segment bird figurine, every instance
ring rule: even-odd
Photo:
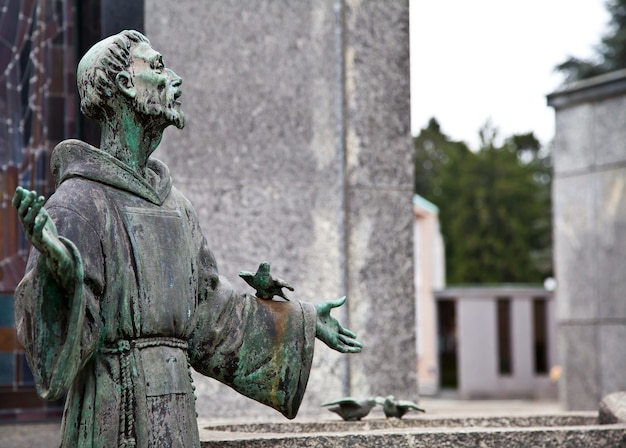
[[[415,410],[421,412],[425,412],[424,408],[421,408],[416,404],[410,401],[402,400],[396,400],[393,395],[390,395],[385,398],[379,397],[376,399],[377,403],[383,405],[383,411],[387,419],[394,417],[401,419],[407,412],[411,410]]]
[[[256,297],[266,300],[271,300],[274,296],[278,296],[288,301],[289,300],[282,291],[282,288],[286,288],[291,291],[294,291],[294,287],[279,278],[273,279],[270,274],[270,266],[268,262],[262,262],[259,266],[258,270],[254,273],[245,271],[241,271],[239,275],[243,280],[256,290]]]
[[[357,421],[368,415],[371,410],[377,403],[376,399],[371,397],[361,400],[350,397],[346,397],[335,401],[322,404],[323,407],[332,406],[328,410],[337,414],[345,421]]]

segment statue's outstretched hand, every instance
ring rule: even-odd
[[[68,268],[73,264],[71,255],[65,246],[60,240],[57,231],[56,226],[43,206],[44,200],[43,196],[38,197],[35,191],[30,191],[18,186],[12,200],[12,204],[16,210],[21,221],[26,235],[31,244],[48,260],[49,265],[60,279],[64,279],[67,274]]]
[[[342,353],[358,353],[362,351],[362,344],[356,340],[356,334],[345,328],[333,317],[329,313],[334,308],[339,307],[345,303],[347,297],[343,297],[337,300],[324,302],[315,306],[317,315],[316,328],[316,337],[322,341],[331,348]]]

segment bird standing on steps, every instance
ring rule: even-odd
[[[262,262],[259,266],[258,270],[254,273],[245,271],[241,271],[239,275],[243,280],[256,290],[256,297],[266,300],[270,300],[275,296],[279,296],[288,301],[289,300],[282,291],[282,288],[286,288],[293,292],[294,290],[293,286],[278,278],[275,279],[270,276],[270,266],[268,262]]]
[[[338,400],[322,404],[321,406],[334,406],[328,409],[330,411],[336,413],[346,421],[357,421],[368,415],[371,410],[377,403],[376,399],[371,397],[361,400],[349,397]]]
[[[413,410],[424,412],[426,411],[422,408],[421,408],[416,404],[410,401],[402,400],[396,400],[393,395],[389,395],[384,400],[382,397],[378,397],[375,401],[383,406],[383,411],[387,419],[394,417],[401,419],[408,411]]]

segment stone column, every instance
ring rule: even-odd
[[[294,298],[315,303],[348,295],[348,306],[333,313],[358,333],[366,348],[361,355],[338,355],[318,341],[313,368],[301,415],[323,412],[320,403],[347,395],[395,394],[408,400],[417,398],[412,243],[412,175],[409,103],[409,70],[408,1],[372,2],[329,0],[298,2],[287,0],[223,0],[211,2],[145,0],[145,24],[147,35],[166,61],[184,80],[182,102],[189,123],[183,131],[168,130],[157,155],[169,165],[176,184],[195,206],[220,270],[242,292],[248,287],[237,276],[239,270],[254,270],[263,259],[272,265],[272,273],[295,285]],[[276,415],[210,380],[196,377],[199,414],[208,416]]]
[[[557,316],[560,338],[560,352],[563,364],[563,375],[560,388],[561,398],[567,409],[597,409],[599,400],[607,393],[626,389],[626,358],[624,349],[626,336],[626,71],[620,71],[570,85],[548,96],[548,103],[556,110],[556,131],[553,154],[554,166],[553,200],[554,206],[554,246],[557,287]]]

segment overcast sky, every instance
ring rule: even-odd
[[[500,136],[505,137],[513,134],[532,131],[546,145],[554,136],[554,112],[546,104],[546,94],[556,90],[563,78],[553,73],[553,67],[571,55],[588,58],[606,30],[609,16],[601,0],[410,0],[411,20],[411,109],[412,132],[415,136],[433,115],[437,118],[444,132],[455,140],[465,140],[473,150],[478,146],[478,130],[489,118],[500,131]]]

